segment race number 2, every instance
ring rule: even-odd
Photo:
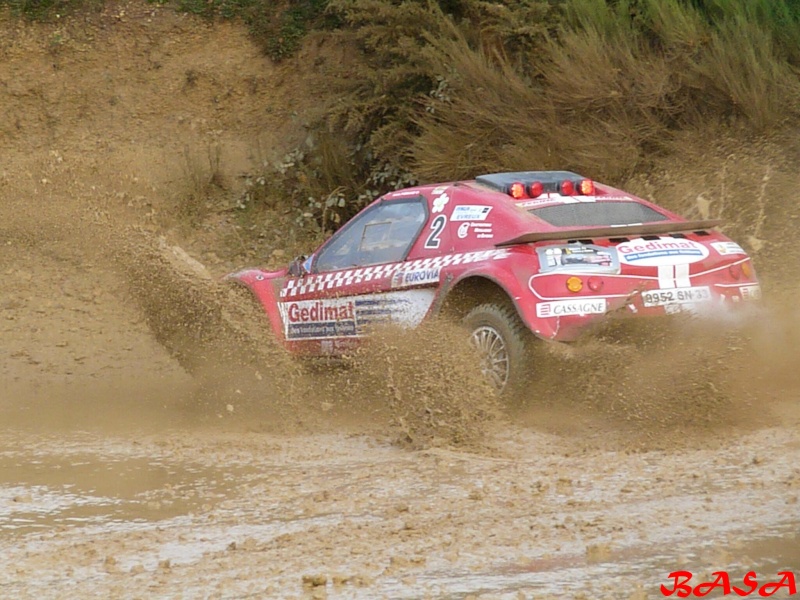
[[[432,222],[430,227],[431,231],[424,245],[425,249],[438,249],[440,245],[440,236],[446,224],[447,220],[446,215],[438,215]]]

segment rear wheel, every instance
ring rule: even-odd
[[[520,391],[530,379],[529,347],[531,335],[512,306],[487,303],[475,307],[464,317],[463,322],[470,332],[470,340],[480,357],[483,374],[494,388],[504,396],[510,396]]]

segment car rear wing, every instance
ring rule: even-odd
[[[527,233],[508,240],[496,243],[496,246],[506,246],[544,241],[588,239],[593,238],[616,238],[667,233],[676,233],[705,230],[721,225],[724,221],[719,219],[678,222],[673,221],[656,223],[577,229],[565,229],[554,231]]]

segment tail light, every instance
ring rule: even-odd
[[[598,292],[602,289],[603,285],[603,279],[596,277],[590,277],[587,282],[589,289],[594,292]]]

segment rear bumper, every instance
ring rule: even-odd
[[[735,284],[721,284],[699,285],[688,288],[654,289],[638,288],[627,294],[590,295],[550,298],[537,297],[536,301],[520,307],[521,316],[533,333],[540,337],[556,341],[573,341],[611,319],[642,319],[680,314],[701,318],[705,321],[715,321],[725,324],[732,324],[757,312],[761,295],[760,285],[752,281]]]

